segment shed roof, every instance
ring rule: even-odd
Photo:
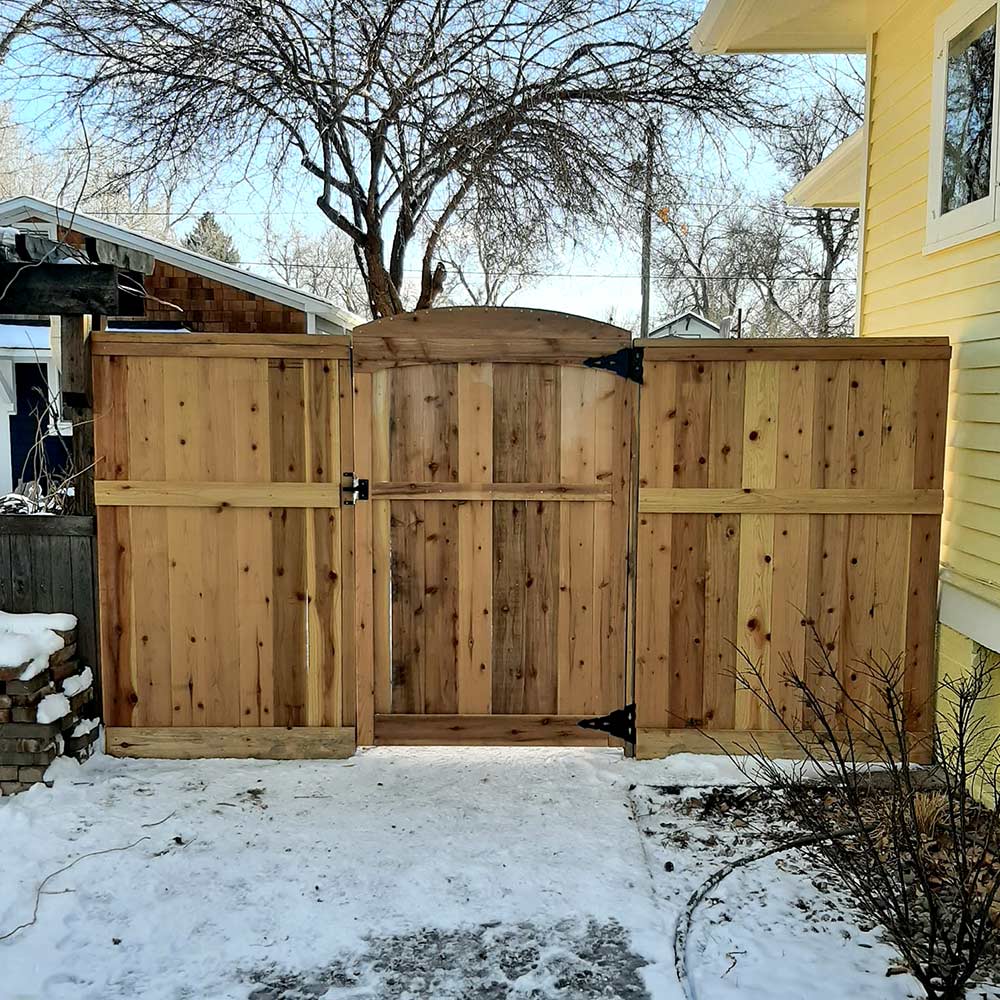
[[[121,245],[153,256],[156,260],[173,265],[300,311],[321,317],[348,330],[362,322],[361,318],[328,300],[182,247],[138,233],[124,227],[99,220],[78,211],[73,211],[30,196],[21,196],[0,201],[0,225],[15,225],[33,219],[62,226],[70,226],[75,232]]]

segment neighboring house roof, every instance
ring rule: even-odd
[[[858,130],[838,146],[784,196],[786,204],[795,207],[820,208],[854,208],[860,206],[865,174],[865,147],[863,130]]]
[[[862,53],[866,52],[869,30],[894,4],[894,0],[709,0],[692,36],[691,43],[695,51],[705,54],[747,53]]]
[[[48,353],[50,345],[49,341],[50,327],[48,322],[38,322],[14,320],[0,321],[0,354],[23,351],[42,351]]]
[[[362,318],[325,299],[179,246],[138,233],[121,226],[101,221],[78,211],[68,210],[28,195],[0,201],[0,225],[13,225],[33,218],[60,226],[70,226],[73,231],[151,255],[158,261],[176,266],[260,297],[306,313],[321,317],[348,330],[362,322]]]
[[[702,327],[718,333],[720,329],[719,325],[692,311],[687,311],[673,317],[661,324],[649,333],[649,337],[665,336],[665,331],[682,327],[686,329],[693,325]]]

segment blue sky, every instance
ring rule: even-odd
[[[636,323],[640,307],[639,219],[622,218],[619,234],[582,234],[573,248],[554,248],[550,259],[540,265],[541,274],[515,295],[509,304],[569,311],[630,326]],[[267,217],[277,231],[294,228],[314,236],[329,225],[316,206],[313,179],[300,170],[286,169],[278,186],[264,166],[255,166],[254,176],[247,178],[236,168],[220,170],[216,181],[192,198],[180,199],[192,212],[174,230],[181,237],[199,213],[210,210],[232,234],[246,267],[268,273],[261,237]],[[722,205],[727,199],[726,189],[738,184],[755,199],[783,193],[789,185],[779,174],[760,142],[740,129],[716,134],[696,148],[678,149],[674,171],[711,178],[705,190]],[[52,124],[57,106],[52,96],[53,81],[37,78],[26,83],[27,73],[11,96],[15,119],[28,128],[34,144],[67,141]],[[805,93],[815,86],[814,68],[805,60],[788,59],[785,89]],[[651,314],[655,320],[665,312],[654,283]],[[675,217],[686,209],[683,204],[669,205]],[[654,245],[658,224],[654,219]],[[417,274],[415,258],[410,269]]]

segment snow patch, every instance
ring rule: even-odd
[[[88,720],[80,720],[73,729],[71,733],[71,737],[79,737],[88,734],[100,726],[100,722],[98,719],[92,719]]]
[[[55,722],[69,714],[71,710],[69,699],[63,693],[55,693],[46,696],[39,702],[36,711],[36,719],[38,723],[47,724]]]
[[[81,673],[66,678],[63,684],[63,692],[69,699],[93,686],[93,675],[90,667],[85,667]]]
[[[69,631],[77,627],[77,617],[71,614],[52,614],[34,613],[18,614],[0,611],[0,632],[4,632],[22,635],[32,635],[49,630],[64,631]]]
[[[27,664],[19,676],[22,681],[31,680],[47,668],[50,656],[64,647],[64,640],[54,632],[47,630],[32,634],[14,634],[0,631],[0,667],[16,667]]]

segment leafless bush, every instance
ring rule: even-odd
[[[969,983],[995,969],[1000,943],[997,894],[1000,889],[1000,830],[996,808],[1000,759],[1000,733],[986,715],[996,668],[983,656],[962,676],[943,678],[938,689],[938,722],[931,734],[913,729],[919,708],[906,686],[903,656],[880,656],[852,665],[850,681],[846,681],[814,626],[810,626],[817,653],[801,670],[784,658],[784,680],[801,698],[810,730],[802,733],[783,715],[758,666],[744,653],[739,685],[762,703],[798,744],[804,764],[791,769],[770,760],[756,747],[751,750],[754,764],[772,785],[806,836],[816,837],[808,850],[824,870],[847,886],[862,911],[882,925],[931,1000],[961,999]],[[933,752],[934,765],[930,770],[912,766]]]

